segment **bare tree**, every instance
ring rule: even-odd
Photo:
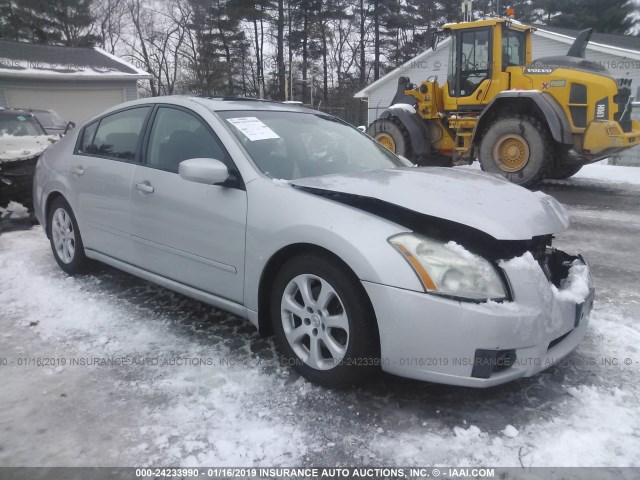
[[[133,29],[132,38],[125,41],[129,56],[142,65],[152,77],[149,82],[151,96],[168,95],[173,94],[178,76],[183,46],[186,36],[186,25],[187,19],[183,17],[184,10],[174,1],[162,6],[163,10],[155,10],[146,5],[143,0],[127,0],[127,9]]]
[[[102,0],[95,3],[95,15],[94,30],[100,39],[101,48],[114,55],[117,49],[120,45],[127,26],[127,6],[124,0]]]

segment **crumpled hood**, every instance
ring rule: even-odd
[[[499,240],[528,240],[535,236],[552,234],[565,230],[569,224],[569,216],[567,210],[553,198],[541,192],[532,192],[495,176],[472,170],[434,167],[376,170],[346,174],[339,174],[290,180],[291,185],[372,198],[389,203],[426,215],[462,224],[484,232]]]
[[[23,136],[0,135],[0,163],[9,162],[27,159],[35,157],[41,154],[46,148],[61,139],[57,135]]]

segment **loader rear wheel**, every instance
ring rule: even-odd
[[[513,183],[526,187],[534,185],[546,177],[550,167],[552,147],[551,138],[545,125],[532,116],[507,116],[499,119],[489,126],[480,143],[480,163],[483,170],[492,173],[500,174]]]
[[[413,161],[411,145],[408,131],[396,117],[388,117],[375,120],[367,129],[367,134],[373,138],[394,154],[403,156]]]
[[[547,178],[559,180],[566,179],[576,174],[584,165],[577,164],[579,165],[571,164],[561,164],[559,165],[553,166],[547,176]]]

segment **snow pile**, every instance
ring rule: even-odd
[[[564,181],[586,180],[599,182],[614,183],[619,183],[636,185],[640,185],[640,167],[592,164],[584,166],[577,174]],[[552,181],[555,182],[563,182],[561,181]]]
[[[584,165],[581,170],[573,176],[567,179],[561,180],[556,180],[546,179],[543,183],[554,184],[572,184],[588,186],[591,185],[620,184],[640,185],[640,167],[621,166],[596,164]],[[481,169],[480,164],[477,160],[474,164],[452,167],[458,169],[466,169],[477,170]]]
[[[510,438],[514,438],[518,437],[519,433],[519,432],[515,427],[511,425],[507,425],[504,430],[502,430],[503,435],[506,437]]]
[[[403,103],[399,103],[397,104],[391,105],[388,110],[402,110],[407,112],[408,113],[412,114],[416,114],[416,111],[414,107],[408,104]]]
[[[586,298],[590,291],[590,285],[591,281],[588,267],[581,260],[575,260],[570,268],[567,278],[562,281],[561,290],[552,285],[552,290],[557,299],[571,301],[577,303],[582,303]]]
[[[477,256],[468,251],[468,250],[459,244],[453,241],[449,241],[449,242],[445,244],[445,247],[458,255],[468,261],[472,262],[477,260]]]
[[[9,162],[27,159],[35,157],[39,155],[50,145],[56,142],[61,137],[53,135],[45,136],[22,136],[2,135],[0,138],[0,164],[4,162]]]
[[[277,178],[273,178],[271,179],[274,184],[278,186],[286,186],[290,184],[288,180]]]
[[[502,260],[499,263],[500,266],[505,269],[509,269],[529,271],[540,271],[540,266],[529,251],[526,251],[523,255],[519,257],[515,257],[511,259],[506,261]]]
[[[622,466],[637,466],[640,462],[640,418],[637,414],[638,386],[627,385],[623,387],[611,389],[591,386],[571,387],[566,388],[567,398],[549,420],[547,414],[539,420],[519,430],[510,425],[499,431],[493,432],[481,431],[479,427],[473,425],[469,428],[455,427],[448,434],[440,430],[416,430],[378,439],[372,446],[376,452],[394,451],[397,464],[413,466],[422,465],[442,465],[516,467],[555,466],[559,467]]]
[[[6,208],[0,207],[0,218],[7,218],[18,219],[25,218],[29,217],[28,209],[18,202],[10,201]]]

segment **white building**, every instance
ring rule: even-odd
[[[368,123],[373,122],[389,105],[396,92],[398,79],[401,76],[409,77],[413,83],[417,84],[437,75],[440,85],[445,84],[448,65],[449,37],[440,43],[435,51],[430,49],[420,54],[403,65],[385,75],[355,94],[355,97],[368,102]],[[632,78],[632,92],[636,98],[640,100],[640,37],[593,33],[586,50],[586,58],[606,67],[614,78]],[[537,28],[533,36],[533,59],[566,54],[578,31],[548,26],[536,26]],[[624,164],[640,164],[640,146],[622,154],[618,162]]]
[[[80,123],[114,105],[138,98],[138,80],[147,79],[151,76],[127,62],[98,48],[77,48],[32,44],[20,42],[0,41],[0,107],[22,108],[56,110],[65,120]]]

